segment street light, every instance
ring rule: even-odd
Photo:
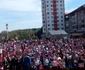
[[[6,24],[6,29],[7,35],[6,39],[8,40],[8,24]]]

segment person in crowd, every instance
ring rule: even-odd
[[[44,68],[72,68],[85,67],[85,39],[81,38],[77,39],[72,39],[66,40],[62,39],[64,40],[46,39],[40,39],[32,40],[34,39],[26,40],[9,40],[8,42],[4,42],[0,44],[0,46],[2,46],[3,51],[2,55],[3,53],[3,63],[4,69],[15,70],[29,70],[33,69],[38,70]]]
[[[3,60],[4,70],[8,69],[8,62],[5,56]]]
[[[44,60],[44,66],[43,64],[44,68],[48,68],[49,66],[49,60],[48,55],[45,55]]]
[[[31,62],[31,58],[27,55],[29,54],[25,53],[25,57],[23,59],[23,69],[26,70],[30,70]]]
[[[39,58],[35,58],[35,62],[36,70],[39,70],[40,61]]]

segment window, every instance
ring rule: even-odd
[[[63,22],[63,20],[60,21]]]
[[[49,20],[49,17],[48,18]]]
[[[59,5],[62,6],[62,4]]]
[[[44,5],[44,3],[41,4]]]
[[[58,1],[57,0],[57,2],[58,2]]]
[[[66,29],[69,29],[69,27],[66,27]]]
[[[50,13],[53,14],[53,12]]]
[[[75,26],[73,26],[73,29],[75,29]]]
[[[46,2],[49,3],[49,1]]]
[[[63,30],[65,28],[62,27],[61,29]]]
[[[49,14],[49,12],[46,13]]]
[[[58,30],[60,29],[58,28],[57,28]]]
[[[59,16],[56,17],[59,18]]]
[[[43,19],[44,21],[44,17],[43,15]]]
[[[45,21],[42,22],[45,23]]]
[[[47,29],[50,30],[50,28]]]
[[[48,9],[47,9],[48,11],[50,10]]]
[[[50,24],[47,25],[50,26]]]
[[[60,17],[63,18],[63,16]]]
[[[54,30],[54,28],[51,29]]]
[[[54,24],[51,25],[54,26]]]
[[[49,7],[49,5],[46,6]]]
[[[61,13],[62,15],[62,12]]]
[[[52,22],[54,22],[53,20]]]
[[[48,22],[49,24],[49,21]]]
[[[82,19],[82,23],[84,23],[84,19]]]
[[[52,4],[51,7],[53,6]]]
[[[63,10],[63,8],[60,9]]]
[[[42,14],[43,16],[45,15],[43,14]]]
[[[44,30],[45,32],[45,27]]]
[[[58,26],[60,25],[58,24],[57,24]]]
[[[50,17],[53,18],[53,16]]]
[[[60,25],[63,26],[63,24]]]
[[[58,7],[57,10],[59,9]]]
[[[56,21],[59,22],[59,20]]]
[[[82,24],[81,27],[84,28],[84,24]]]
[[[59,1],[62,2],[62,0]]]
[[[46,26],[44,25],[43,25],[44,27]]]
[[[43,8],[44,10],[44,5]]]

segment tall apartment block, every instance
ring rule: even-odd
[[[64,4],[64,0],[41,0],[42,4],[42,17],[43,29],[43,33],[45,33],[50,30],[64,30],[65,29],[64,26],[64,15],[65,11]]]

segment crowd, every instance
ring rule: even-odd
[[[8,70],[6,69],[13,70],[40,70],[46,68],[59,68],[57,69],[62,68],[62,69],[65,68],[81,68],[85,67],[85,39],[81,38],[79,39],[70,39],[66,40],[62,39],[61,40],[53,39],[38,39],[22,40],[11,40],[7,42],[4,42],[0,43],[0,46],[3,50],[2,54],[3,56],[2,55],[3,60],[2,61],[2,65],[4,66],[4,70]]]

